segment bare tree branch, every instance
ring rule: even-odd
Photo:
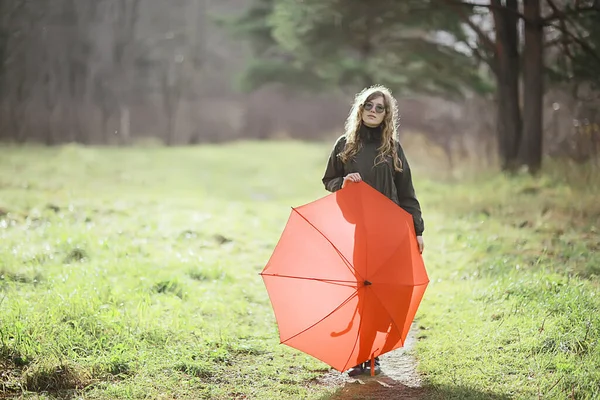
[[[465,41],[460,42],[462,43],[469,47],[469,48],[478,60],[484,63],[491,69],[496,72],[496,66],[492,58],[487,54],[479,50],[478,46],[472,46],[469,42]]]
[[[484,33],[483,30],[472,21],[470,20],[469,16],[465,14],[465,12],[458,7],[463,3],[457,0],[444,0],[463,20],[477,35],[481,41],[486,46],[492,51],[495,52],[495,46],[494,44],[487,34]]]
[[[582,50],[596,60],[600,62],[600,55],[589,43],[573,33],[567,26],[567,22],[571,22],[568,14],[561,11],[553,0],[546,0],[553,11],[553,14],[560,15],[558,19],[559,24],[557,25],[550,23],[547,25],[553,27],[569,38],[574,42],[579,45]],[[568,45],[565,40],[564,47],[568,57],[573,58],[569,50]],[[600,7],[600,0],[594,0],[595,1],[591,7]],[[600,11],[600,8],[597,10]]]
[[[569,37],[572,41],[579,45],[582,50],[593,58],[600,63],[600,54],[584,40],[571,32],[566,26],[550,25],[552,26],[560,31],[565,35]]]
[[[482,4],[472,3],[464,1],[458,0],[446,0],[447,2],[451,2],[458,6],[464,6],[474,8],[476,7],[485,8],[489,10],[495,10],[508,12],[513,15],[521,19],[526,19],[526,17],[521,13],[515,10],[513,10],[501,5],[489,4]]]
[[[600,0],[594,0],[591,6],[580,6],[578,1],[576,7],[567,11],[559,9],[552,0],[547,0],[548,4],[553,10],[552,14],[551,14],[546,17],[542,18],[542,22],[544,25],[548,25],[555,20],[588,12],[600,12]],[[506,12],[526,21],[528,19],[521,13],[515,10],[510,9],[503,5],[491,4],[481,4],[458,0],[444,0],[448,3],[452,3],[457,6],[461,6],[473,8],[479,7],[480,8],[485,8],[489,10],[496,10]]]
[[[542,21],[544,25],[548,25],[552,22],[558,19],[564,19],[572,16],[579,15],[583,13],[591,12],[591,11],[600,13],[600,0],[595,0],[591,6],[584,6],[586,7],[579,6],[579,2],[577,2],[576,7],[567,11],[565,10],[560,10],[556,5],[553,0],[547,0],[548,5],[552,8],[553,12],[548,16],[543,18]]]

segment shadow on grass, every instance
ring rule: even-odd
[[[376,377],[348,383],[333,394],[322,397],[320,400],[392,400],[400,399],[405,400],[507,400],[512,398],[507,395],[493,393],[466,387],[458,386],[423,387],[419,388],[411,387],[392,381],[394,380],[379,379]]]
[[[490,392],[463,386],[439,386],[435,387],[429,387],[425,389],[425,394],[419,399],[426,400],[494,400],[508,400],[514,398],[509,395]]]
[[[76,400],[84,398],[85,393],[81,390],[63,390],[59,391],[54,391],[30,392],[26,391],[22,392],[14,392],[13,394],[7,393],[5,398],[0,390],[0,399],[24,399],[31,398],[36,399],[41,398],[49,400]]]

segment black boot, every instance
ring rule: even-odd
[[[376,375],[380,373],[381,372],[380,363],[379,357],[375,357],[374,362],[374,375]],[[365,367],[364,370],[369,376],[371,373],[371,360],[368,361],[364,363]]]
[[[363,365],[362,363],[355,366],[348,371],[348,376],[354,376],[362,374],[364,371],[364,363]]]

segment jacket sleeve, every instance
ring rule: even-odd
[[[395,179],[394,179],[398,195],[399,205],[405,210],[410,213],[413,217],[415,231],[417,236],[422,236],[424,229],[424,223],[422,216],[421,208],[414,189],[410,167],[402,147],[398,143],[398,156],[402,163],[403,172],[395,171]]]
[[[329,156],[324,175],[322,181],[326,189],[331,192],[334,192],[341,189],[344,176],[344,165],[337,155],[342,151],[345,145],[345,139],[342,135],[335,143]]]

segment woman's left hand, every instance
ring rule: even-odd
[[[424,249],[424,245],[423,236],[417,236],[417,241],[420,253],[422,254]]]

